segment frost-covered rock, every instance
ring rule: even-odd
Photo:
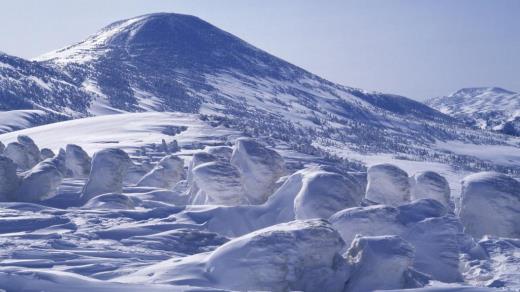
[[[21,182],[16,194],[15,201],[30,202],[35,202],[44,200],[56,196],[58,187],[61,182],[63,177],[62,174],[54,164],[50,158],[39,163],[31,169],[21,174]]]
[[[426,199],[434,199],[440,202],[447,208],[452,211],[454,210],[454,206],[453,202],[451,198],[451,193],[449,184],[447,180],[442,176],[435,172],[431,171],[425,171],[414,174],[411,178],[411,200]]]
[[[485,235],[491,235],[503,237],[520,238],[520,182],[506,175],[492,172],[482,172],[465,177],[462,182],[461,206],[459,214],[460,219],[464,226],[465,232],[478,239]]]
[[[397,207],[378,205],[346,209],[339,212],[330,217],[329,221],[338,231],[347,244],[351,243],[357,235],[366,236],[372,236],[395,235],[400,236],[414,246],[416,253],[416,260],[414,267],[421,272],[431,275],[434,279],[447,282],[455,282],[460,280],[461,276],[458,270],[459,260],[459,249],[458,242],[462,234],[462,226],[455,216],[447,214],[447,209],[438,201],[431,199],[424,199]]]
[[[294,201],[294,210],[296,219],[307,219],[318,218],[327,219],[333,214],[346,208],[358,206],[362,199],[365,191],[355,178],[348,175],[343,175],[326,170],[322,168],[312,168],[300,172],[302,175],[302,185]]]
[[[5,201],[13,199],[17,190],[19,186],[19,178],[17,175],[16,170],[17,168],[15,163],[10,159],[4,156],[0,156],[0,201]]]
[[[120,149],[108,148],[95,153],[92,162],[92,166],[88,180],[82,191],[82,197],[85,202],[96,196],[107,193],[122,193],[123,179],[127,170],[131,164],[131,161],[128,155]]]
[[[106,209],[110,210],[121,209],[125,210],[128,209],[134,209],[136,206],[137,200],[128,196],[122,194],[114,193],[110,193],[106,194],[103,194],[95,197],[89,200],[84,206],[84,208],[99,209]]]
[[[377,164],[379,165],[374,165],[368,168],[368,180],[366,192],[366,199],[378,203],[393,206],[398,206],[410,202],[410,185],[408,175],[405,171],[391,164]]]
[[[236,140],[235,147],[231,159],[231,163],[240,171],[243,185],[250,202],[253,204],[259,204],[264,203],[267,199],[274,191],[276,187],[276,181],[286,173],[285,164],[283,158],[275,151],[267,148],[255,140],[248,138],[241,138]]]
[[[66,159],[65,157],[66,167],[72,177],[82,178],[88,177],[91,167],[91,159],[87,153],[79,146],[74,144],[68,144],[65,151],[66,153]]]
[[[208,255],[201,254],[181,259],[173,259],[147,267],[133,274],[117,279],[124,282],[129,281],[193,285],[243,291],[342,291],[349,277],[349,269],[344,258],[338,253],[344,248],[344,243],[339,235],[325,220],[306,220],[274,225],[234,239],[222,245]]]
[[[137,184],[139,186],[145,186],[161,188],[170,189],[174,187],[176,183],[180,181],[183,176],[184,168],[184,161],[178,157],[174,155],[167,155],[160,160],[157,165],[140,180]]]
[[[41,156],[43,160],[54,157],[55,155],[55,154],[51,149],[47,148],[42,148],[40,151]]]
[[[31,168],[41,161],[41,156],[40,151],[38,147],[35,143],[29,136],[24,135],[20,135],[17,137],[17,141],[25,148],[27,154],[28,160],[28,167]]]
[[[215,161],[199,165],[192,170],[193,180],[198,187],[198,191],[192,201],[192,204],[204,204],[239,205],[248,203],[241,181],[241,177],[239,171],[232,165],[223,161]]]
[[[420,281],[415,280],[413,276],[414,272],[411,270],[414,258],[414,247],[398,236],[378,236],[376,237],[356,237],[347,253],[347,259],[352,268],[351,276],[344,291],[353,292],[361,292],[378,290],[397,289],[413,288],[421,286]]]
[[[17,142],[12,142],[7,145],[7,146],[3,153],[4,156],[9,158],[10,159],[16,164],[18,169],[22,170],[26,170],[31,168],[29,161],[29,156],[26,149],[21,143]]]

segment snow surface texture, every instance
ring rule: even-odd
[[[388,164],[380,164],[369,167],[368,172],[368,181],[365,198],[373,202],[395,206],[408,202],[410,202],[410,184],[407,173],[403,170],[394,165]]]
[[[489,172],[485,172],[468,176],[463,181],[463,190],[461,200],[461,207],[459,215],[465,227],[466,232],[478,239],[485,235],[490,235],[504,237],[520,238],[520,182],[506,175]]]

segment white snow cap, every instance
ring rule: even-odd
[[[184,172],[184,161],[178,157],[174,155],[167,155],[160,160],[155,167],[142,177],[140,181],[136,184],[139,186],[157,187],[158,188],[171,189],[180,181],[183,176]]]
[[[454,210],[454,206],[453,202],[451,198],[451,194],[450,187],[448,181],[444,177],[437,173],[432,171],[426,171],[422,172],[415,173],[411,178],[411,200],[426,199],[428,198],[437,200],[441,203],[447,208],[452,211]]]
[[[267,148],[255,140],[250,138],[239,138],[236,141],[230,163],[239,169],[242,179],[242,183],[249,200],[253,204],[259,204],[264,203],[267,199],[274,191],[276,187],[276,181],[286,173],[285,164],[283,158],[275,151]]]
[[[91,159],[88,155],[80,146],[73,144],[68,144],[65,151],[66,153],[65,160],[65,164],[72,177],[77,177],[79,178],[88,177],[91,167]]]
[[[520,238],[520,182],[506,175],[493,172],[483,172],[475,174],[469,175],[462,180],[461,206],[459,214],[461,221],[465,228],[465,232],[478,239],[485,235],[491,235],[505,237]]]
[[[83,189],[82,194],[83,201],[87,201],[95,196],[107,193],[122,193],[123,180],[127,170],[131,164],[131,161],[129,157],[123,150],[112,148],[108,148],[95,153],[92,162],[91,171],[88,180]]]
[[[358,206],[362,199],[364,194],[364,190],[357,180],[357,179],[348,175],[343,175],[335,172],[329,171],[325,168],[313,167],[300,172],[301,174],[302,184],[294,201],[294,210],[296,219],[309,219],[318,218],[327,219],[333,214],[346,208]]]
[[[368,176],[368,183],[365,198],[374,202],[394,206],[398,206],[410,202],[410,185],[408,175],[405,171],[394,165],[388,164],[380,164],[369,167],[367,172]]]

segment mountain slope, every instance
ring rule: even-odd
[[[484,87],[480,88],[465,88],[447,96],[429,99],[426,103],[444,113],[463,120],[470,124],[481,128],[499,131],[507,134],[516,135],[520,135],[520,94],[511,91],[496,87]]]

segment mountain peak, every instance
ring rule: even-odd
[[[450,95],[450,96],[455,97],[455,96],[459,97],[466,96],[476,96],[484,94],[514,94],[516,93],[499,87],[473,87],[471,88],[464,88],[457,91]]]

